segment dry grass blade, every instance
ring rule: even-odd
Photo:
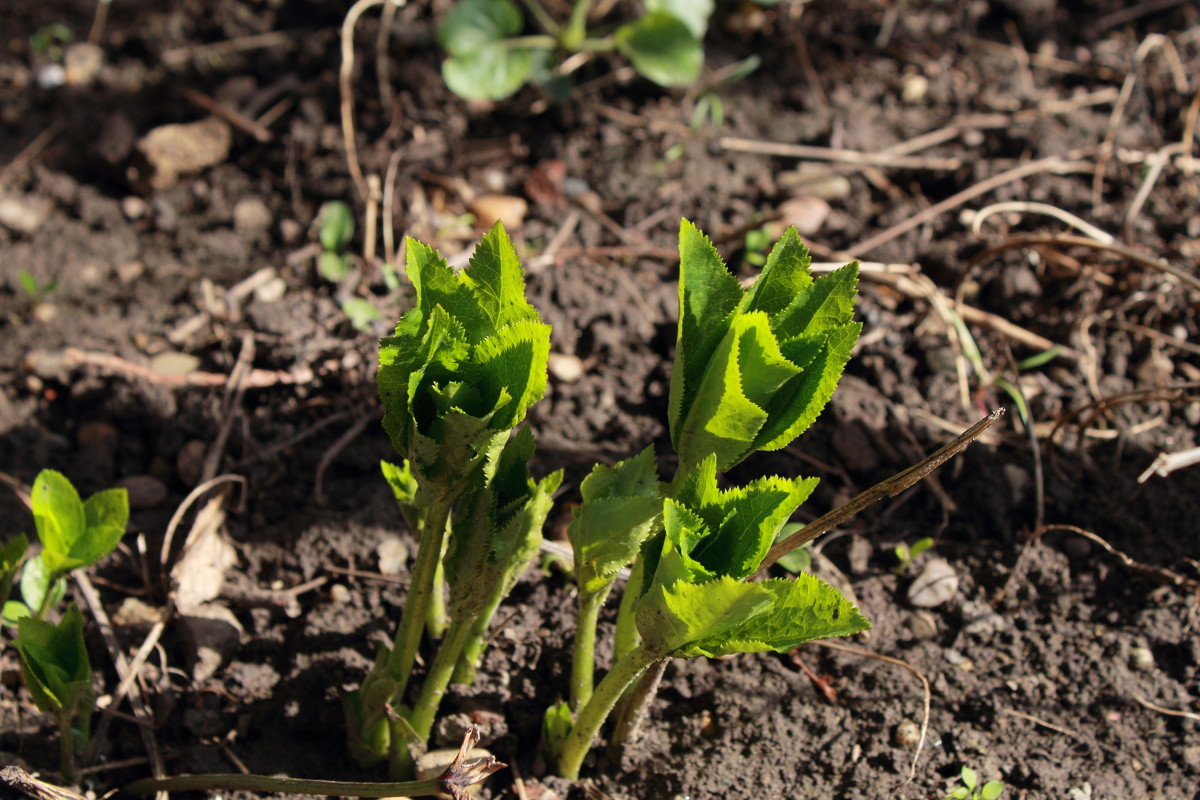
[[[794,535],[772,547],[763,561],[758,574],[762,573],[784,555],[798,548],[860,512],[874,503],[887,497],[893,497],[918,482],[968,446],[1004,414],[1003,408],[994,411],[950,442],[923,460],[864,491],[847,503],[811,522]]]
[[[881,661],[905,669],[921,681],[923,689],[923,715],[919,737],[910,766],[910,772],[905,784],[912,782],[915,778],[916,770],[920,755],[927,737],[931,706],[931,690],[929,682],[926,676],[906,661],[877,653],[827,640],[817,640],[815,644],[831,649]]]
[[[1134,694],[1132,698],[1141,705],[1148,709],[1164,715],[1181,717],[1190,719],[1200,721],[1200,713],[1191,712],[1189,711],[1168,709],[1150,702],[1138,695]]]
[[[0,770],[0,781],[37,800],[86,800],[83,796],[67,789],[48,783],[37,778],[17,766],[7,766]]]

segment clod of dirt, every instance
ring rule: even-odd
[[[407,546],[398,536],[388,535],[383,538],[376,549],[378,560],[378,570],[385,575],[398,575],[405,569],[409,556],[409,550]]]
[[[1008,624],[1008,618],[996,613],[987,603],[976,600],[969,600],[964,603],[962,608],[963,622],[963,631],[968,634],[981,635],[987,635],[1004,629]]]
[[[135,475],[125,477],[117,482],[118,487],[126,489],[128,496],[129,504],[132,509],[147,509],[157,507],[167,498],[167,488],[162,482],[150,475]]]
[[[468,203],[468,210],[475,216],[477,228],[489,229],[498,221],[502,222],[507,230],[511,232],[519,230],[522,226],[528,209],[528,204],[523,198],[507,195],[481,195]]]
[[[191,608],[189,613],[180,615],[178,623],[186,659],[190,666],[194,680],[199,683],[211,677],[222,664],[236,651],[244,631],[236,617],[227,607],[217,604],[206,604]]]
[[[206,444],[199,440],[189,440],[180,449],[176,457],[176,468],[180,481],[185,485],[191,487],[198,484],[203,473],[204,463],[208,448]]]
[[[232,212],[234,227],[237,233],[248,239],[255,240],[266,235],[273,223],[273,215],[270,209],[260,198],[244,198],[237,201]]]
[[[929,561],[908,590],[908,600],[914,606],[920,608],[933,608],[948,602],[957,592],[959,581],[957,574],[953,567],[943,559],[937,558]]]
[[[168,188],[176,183],[180,176],[195,173],[224,162],[228,156],[232,142],[232,134],[229,124],[216,117],[209,117],[196,122],[164,125],[152,130],[138,142],[137,148],[149,168],[148,181],[151,188],[158,190]]]
[[[46,197],[30,195],[21,197],[8,195],[0,197],[0,225],[18,233],[29,235],[37,231],[45,221],[53,206],[51,201]]]

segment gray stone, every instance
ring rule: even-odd
[[[920,574],[908,590],[908,600],[914,606],[920,608],[934,608],[947,602],[957,593],[959,579],[953,567],[945,559],[936,558],[928,561]]]

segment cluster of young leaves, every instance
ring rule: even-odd
[[[591,0],[575,0],[568,23],[560,24],[535,0],[525,1],[542,33],[537,35],[524,35],[527,21],[514,0],[459,0],[438,28],[438,42],[448,56],[443,65],[443,76],[451,90],[465,99],[498,100],[510,96],[529,82],[540,84],[555,94],[563,93],[562,79],[553,73],[557,53],[616,51],[624,55],[642,77],[666,87],[689,85],[698,79],[705,58],[702,43],[715,7],[714,0],[644,0],[645,13],[634,20],[610,27],[603,35],[593,35],[587,29]],[[755,0],[760,5],[774,5],[778,0]]]
[[[869,628],[869,622],[836,589],[805,573],[794,578],[750,582],[795,509],[814,490],[816,479],[768,477],[722,491],[717,476],[756,451],[783,448],[811,425],[832,395],[861,327],[852,320],[858,265],[851,264],[816,282],[811,276],[809,255],[792,228],[772,248],[760,277],[749,291],[744,290],[703,234],[685,220],[680,231],[680,313],[669,409],[672,442],[679,457],[677,476],[668,484],[659,484],[650,451],[611,467],[598,467],[583,485],[583,499],[569,532],[575,555],[580,609],[570,701],[548,710],[543,730],[563,776],[575,777],[590,742],[621,695],[649,664],[668,657],[715,656],[769,650],[784,652],[815,638],[849,635]],[[633,566],[619,616],[614,667],[593,692],[591,662],[597,598],[601,603],[618,571]]]
[[[395,776],[403,777],[409,766],[408,742],[427,740],[438,704],[452,675],[468,681],[473,675],[495,610],[539,548],[542,527],[562,473],[533,481],[526,466],[535,448],[530,430],[513,431],[546,389],[550,329],[525,299],[523,274],[516,252],[499,222],[480,242],[466,269],[456,272],[433,249],[410,239],[407,243],[407,272],[415,290],[415,306],[398,321],[394,335],[380,341],[378,383],[385,410],[384,426],[403,462],[382,467],[403,514],[420,541],[408,597],[392,649],[383,651],[360,689],[346,698],[352,750],[366,764],[387,759]],[[445,634],[415,706],[405,706],[407,685],[425,629],[434,637]],[[446,581],[451,586],[449,620],[444,606]]]
[[[20,656],[25,680],[36,706],[45,713],[53,714],[59,722],[63,773],[71,775],[75,745],[87,742],[94,699],[91,671],[82,629],[82,614],[72,604],[56,624],[45,618],[65,595],[64,579],[71,571],[94,564],[114,550],[124,533],[130,510],[125,489],[102,490],[83,501],[68,479],[54,470],[43,470],[36,478],[31,491],[31,505],[42,551],[26,560],[27,538],[23,534],[5,545],[0,554],[0,591],[4,622],[18,628],[14,644]],[[20,583],[22,600],[8,600],[15,577],[23,562]]]

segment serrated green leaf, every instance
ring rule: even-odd
[[[808,574],[802,574],[793,579],[771,579],[759,584],[773,594],[773,601],[763,613],[749,619],[727,638],[716,637],[694,644],[695,648],[706,655],[714,656],[743,652],[765,651],[787,652],[807,641],[822,638],[851,635],[870,629],[870,623],[837,589]]]
[[[702,40],[707,30],[707,26],[714,9],[714,0],[645,0],[644,6],[648,12],[662,12],[673,16],[682,21],[697,40]]]
[[[702,539],[690,544],[681,540],[678,545],[686,554],[711,572],[741,579],[755,573],[780,530],[796,509],[811,493],[818,483],[816,478],[787,479],[775,476],[761,478],[741,487],[721,490],[717,487],[715,460],[709,456],[684,485],[679,493],[679,500],[702,521],[706,532]]]
[[[820,414],[835,390],[861,330],[861,323],[848,323],[830,332],[816,358],[806,367],[804,372],[775,395],[769,407],[769,420],[761,429],[753,444],[753,449],[767,451],[783,448],[805,431]]]
[[[393,493],[395,500],[411,531],[415,532],[422,529],[426,509],[418,502],[418,481],[411,471],[410,462],[406,459],[399,465],[385,461],[380,462],[381,471]]]
[[[614,34],[616,49],[628,57],[639,74],[660,85],[669,87],[689,85],[700,77],[704,57],[702,44],[685,23],[671,14],[656,11],[618,28]]]
[[[329,253],[335,253],[343,249],[352,241],[355,230],[355,220],[353,211],[349,205],[342,201],[329,201],[323,205],[319,214],[320,222],[318,232],[318,237],[325,251]],[[338,278],[328,278],[333,281]]]
[[[35,479],[31,494],[31,505],[36,527],[44,549],[43,556],[52,572],[59,569],[63,571],[77,566],[71,552],[86,533],[86,527],[83,504],[77,491],[66,477],[54,470],[42,470]]]
[[[520,33],[525,23],[520,10],[512,0],[459,0],[437,28],[438,44],[451,55],[458,56],[469,54],[484,46],[497,42]]]
[[[479,307],[490,324],[490,330],[498,330],[522,320],[539,320],[538,314],[525,299],[524,277],[517,254],[501,222],[496,222],[476,248],[467,267],[459,276],[460,280],[478,299]]]
[[[682,220],[679,237],[680,271],[678,294],[679,304],[676,353],[670,388],[669,409],[669,425],[673,443],[678,451],[680,422],[696,393],[705,370],[731,322],[732,315],[743,295],[739,282],[728,270],[710,241],[690,221]]]
[[[772,327],[781,341],[816,335],[851,322],[858,281],[858,262],[851,262],[801,290],[787,307],[772,317]]]
[[[515,93],[530,80],[537,62],[536,52],[532,49],[511,47],[502,42],[481,46],[463,55],[447,58],[442,65],[442,74],[448,88],[457,95],[468,100],[502,100]]]
[[[543,396],[547,383],[547,368],[550,345],[550,326],[535,319],[521,319],[499,330],[496,334],[480,343],[476,349],[473,359],[479,371],[478,384],[485,406],[495,404],[497,410],[490,423],[494,430],[511,429],[523,420],[528,409]],[[502,393],[512,399],[510,403],[500,404]]]
[[[760,584],[742,582],[727,576],[720,576],[710,581],[696,584],[680,581],[668,586],[655,582],[638,601],[635,613],[638,631],[646,648],[651,652],[662,656],[673,655],[684,657],[702,654],[693,648],[694,642],[715,640],[730,635],[747,620],[757,616],[772,602],[772,594]]]
[[[578,583],[583,591],[594,594],[610,584],[620,570],[633,562],[641,545],[656,529],[662,507],[652,446],[648,447],[635,457],[619,462],[611,467],[597,464],[581,484],[582,503],[576,511],[568,531],[568,537],[572,545]]]
[[[811,258],[808,250],[801,241],[795,227],[789,226],[782,236],[774,245],[759,277],[747,293],[742,307],[749,311],[762,311],[772,316],[789,307],[813,282],[810,271]]]

